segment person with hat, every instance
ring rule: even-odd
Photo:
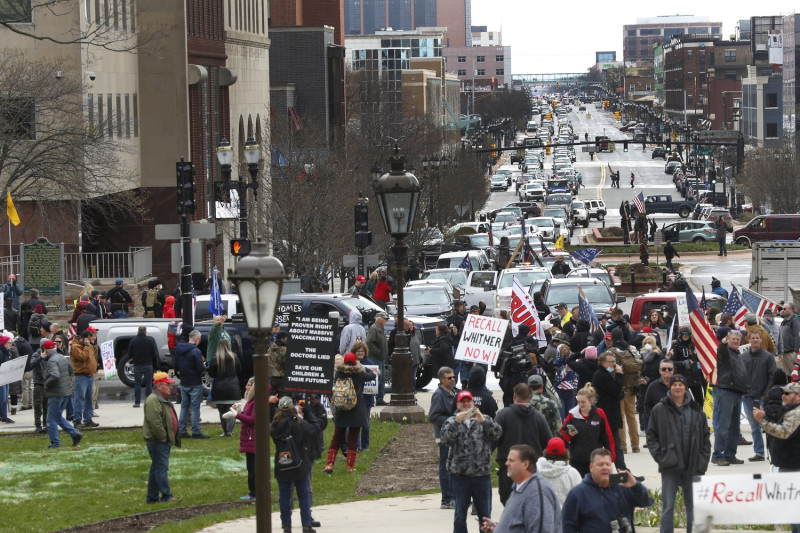
[[[91,332],[83,331],[78,337],[74,338],[70,347],[69,356],[74,368],[74,399],[73,424],[77,427],[82,425],[86,427],[96,427],[100,425],[93,421],[93,396],[94,376],[98,366],[94,348],[91,343]]]
[[[502,435],[502,428],[489,416],[483,414],[481,409],[475,405],[473,394],[469,391],[461,391],[456,398],[456,413],[445,421],[441,429],[441,443],[450,447],[447,463],[447,468],[450,473],[455,498],[454,533],[467,533],[467,512],[471,499],[481,524],[485,518],[491,518],[492,492],[491,482],[492,452]]]
[[[366,342],[370,357],[380,369],[378,384],[378,391],[375,399],[378,406],[388,405],[384,398],[385,394],[385,365],[388,354],[388,346],[387,337],[384,328],[389,318],[388,314],[384,312],[378,312],[375,316],[375,321],[369,329],[367,333]],[[435,374],[436,369],[432,370]]]
[[[127,318],[129,307],[133,304],[133,300],[129,292],[124,289],[124,280],[118,277],[115,281],[115,286],[107,292],[107,298],[113,318]]]
[[[611,317],[610,313],[601,313],[597,315],[598,321],[598,326],[594,332],[591,337],[587,342],[589,345],[598,346],[603,340],[606,333],[608,329],[608,324]]]
[[[47,430],[50,440],[49,448],[60,449],[59,426],[67,432],[72,438],[72,446],[77,448],[83,436],[77,429],[64,418],[63,413],[66,407],[68,399],[72,396],[72,382],[74,369],[68,358],[57,352],[54,343],[50,340],[42,342],[42,358],[44,370],[44,389],[47,400]],[[0,337],[1,343],[4,337]]]
[[[447,316],[445,321],[451,333],[451,337],[454,351],[458,346],[460,337],[467,314],[466,301],[459,299],[454,302],[451,314]],[[468,386],[470,369],[472,368],[473,364],[463,360],[459,360],[455,369],[456,380],[460,380],[461,387],[466,389]]]
[[[350,294],[354,297],[363,296],[369,296],[365,288],[367,281],[366,277],[362,275],[358,275],[353,286],[349,290]]]
[[[686,379],[694,400],[700,403],[703,402],[705,392],[703,375],[699,367],[699,361],[694,343],[693,342],[691,330],[689,326],[680,326],[677,337],[673,340],[672,345],[665,358],[673,361],[675,374],[683,375]]]
[[[754,418],[769,437],[768,438],[771,462],[773,466],[778,468],[780,472],[800,472],[800,383],[795,382],[781,386],[783,415],[779,420],[770,420],[763,409],[755,406],[752,411]],[[800,529],[797,525],[792,525],[792,532],[797,533]]]
[[[387,305],[391,300],[392,289],[387,280],[386,276],[380,276],[372,292],[372,297],[375,302],[383,308],[385,309]]]
[[[326,465],[322,472],[332,474],[337,454],[346,435],[347,441],[347,472],[355,472],[355,465],[358,451],[359,435],[361,428],[367,425],[367,412],[363,390],[365,383],[376,379],[376,374],[361,364],[354,353],[349,352],[344,355],[343,362],[335,364],[334,387],[339,380],[350,380],[356,394],[356,404],[351,410],[335,409],[333,414],[335,429],[328,451]]]
[[[0,385],[0,423],[11,424],[15,422],[14,420],[8,417],[9,403],[8,405],[9,391],[9,384]],[[10,361],[13,359],[11,348],[13,345],[13,340],[11,336],[7,335],[2,335],[0,338],[0,365]]]
[[[275,336],[274,342],[270,346],[268,350],[267,359],[270,372],[270,376],[269,383],[271,394],[280,397],[284,395],[285,368],[287,345],[289,334],[285,331],[279,331]],[[274,417],[276,407],[275,404],[270,404],[270,417]]]
[[[620,443],[619,431],[622,427],[622,420],[621,399],[625,396],[623,391],[625,380],[624,370],[621,365],[617,362],[615,353],[605,350],[599,357],[599,367],[592,379],[592,384],[597,394],[597,405],[605,412],[613,437],[612,442],[615,447],[615,455],[614,462],[618,469],[626,469],[623,452]]]
[[[727,299],[729,295],[727,290],[724,289],[721,285],[721,281],[718,279],[712,276],[711,286],[712,288],[712,294],[715,294]]]
[[[2,291],[4,299],[11,299],[12,303],[12,308],[19,311],[20,307],[20,298],[23,294],[23,288],[17,283],[17,278],[15,274],[9,274],[7,282],[2,287]]]
[[[156,372],[153,377],[153,391],[146,399],[144,403],[143,436],[151,459],[151,463],[148,480],[146,502],[150,503],[167,502],[178,502],[182,500],[174,496],[171,490],[168,475],[171,446],[181,446],[180,436],[178,432],[178,418],[173,405],[169,400],[173,382],[165,372]]]
[[[568,309],[567,303],[563,302],[559,302],[556,306],[556,311],[560,318],[560,325],[562,329],[572,317],[572,315]]]
[[[527,386],[530,392],[529,405],[539,413],[543,415],[546,421],[552,435],[557,435],[560,429],[562,420],[560,414],[560,407],[557,402],[548,396],[545,391],[545,378],[539,374],[533,374],[527,378]]]
[[[543,456],[538,458],[536,463],[537,471],[543,478],[547,480],[555,492],[558,499],[559,504],[563,505],[569,491],[581,482],[581,476],[577,470],[569,464],[570,456],[569,452],[563,439],[559,436],[555,436],[549,440]]]
[[[558,347],[562,344],[569,344],[570,339],[568,335],[562,331],[555,328],[555,330],[551,337],[550,342],[542,355],[543,359],[552,363],[558,356]]]
[[[682,488],[686,510],[687,533],[691,533],[693,521],[693,504],[692,477],[704,475],[708,467],[711,450],[710,433],[706,416],[701,405],[692,399],[688,391],[686,378],[678,373],[669,379],[669,390],[666,395],[651,411],[646,436],[649,452],[658,465],[662,483],[661,498],[662,496],[661,533],[671,533],[673,529],[673,516],[678,487]]]
[[[796,367],[796,363],[800,349],[800,318],[797,314],[797,306],[792,302],[785,302],[779,311],[782,319],[780,327],[783,350],[777,363],[783,370],[787,376],[792,375],[793,371]]]

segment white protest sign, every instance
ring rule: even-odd
[[[508,320],[472,314],[468,314],[465,320],[462,333],[456,353],[455,359],[484,364],[494,364],[498,358],[504,336],[508,326]]]
[[[693,483],[694,516],[695,524],[703,524],[709,517],[713,524],[783,524],[800,522],[800,484],[800,472],[771,474],[744,474],[709,476],[703,476]]]
[[[107,381],[117,376],[116,362],[114,357],[113,340],[103,342],[100,347],[103,364],[104,376]]]
[[[378,373],[379,367],[376,365],[362,365],[367,369],[371,370],[377,377],[371,381],[365,382],[363,392],[365,394],[373,394],[373,395],[378,393]]]
[[[676,296],[676,300],[678,320],[678,324],[681,326],[689,326],[689,315],[688,306],[685,294],[681,294]]]
[[[0,386],[16,382],[22,380],[26,363],[29,357],[18,357],[18,358],[8,361],[0,365]]]
[[[4,330],[5,329],[4,316],[4,306],[0,306],[0,330]]]

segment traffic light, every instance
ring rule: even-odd
[[[369,220],[368,219],[368,209],[367,205],[359,205],[361,204],[355,206],[355,232],[364,232],[368,231]]]
[[[230,251],[231,255],[241,257],[249,255],[251,248],[251,244],[250,240],[246,239],[235,239],[230,241]]]
[[[628,141],[624,141],[623,144],[623,150],[624,152],[628,152]]]
[[[355,244],[357,248],[365,248],[372,244],[371,233],[370,231],[359,231],[355,233]]]
[[[618,111],[616,111],[614,112],[615,120],[619,121],[620,119],[620,112]]]
[[[546,118],[547,120],[551,120],[552,118],[552,113],[546,113]]]
[[[177,196],[178,202],[178,212],[182,215],[194,214],[197,206],[195,199],[196,190],[194,181],[195,177],[195,166],[190,162],[181,161],[176,163],[176,168],[178,192]]]
[[[667,153],[670,153],[671,151],[671,142],[668,140],[667,139],[665,149]]]
[[[550,155],[551,153],[551,149],[550,142],[547,142],[546,145],[546,155]]]

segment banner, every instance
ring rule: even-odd
[[[602,249],[592,248],[582,248],[571,252],[570,255],[584,264],[588,265],[593,261],[595,257],[601,253]]]
[[[117,377],[117,369],[114,354],[113,340],[104,341],[100,346],[101,356],[103,364],[104,376],[105,380],[108,380]]]
[[[322,394],[327,394],[331,393],[334,371],[334,357],[337,351],[335,340],[338,325],[337,320],[328,318],[301,316],[292,314],[289,320],[289,337],[287,342],[284,386],[286,391]]]
[[[693,483],[694,515],[695,524],[703,524],[708,517],[715,524],[783,524],[800,522],[800,491],[797,486],[800,482],[800,473],[772,473],[705,476],[697,478]]]
[[[0,386],[9,384],[17,381],[21,381],[24,373],[24,371],[28,357],[18,357],[18,358],[8,361],[0,365]]]
[[[455,359],[484,364],[494,365],[499,355],[503,339],[508,326],[508,320],[472,314],[468,314],[465,320],[462,333],[456,353]]]
[[[527,324],[530,328],[529,335],[532,335],[539,340],[546,340],[543,329],[540,322],[538,314],[532,299],[525,288],[513,276],[512,281],[512,294],[511,309],[512,333],[514,336],[518,335],[518,328],[520,324]]]
[[[376,375],[375,379],[371,381],[365,382],[363,390],[363,394],[371,394],[373,395],[378,394],[378,375],[379,367],[376,365],[362,365],[367,369],[371,370]]]

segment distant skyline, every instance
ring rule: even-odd
[[[625,0],[610,4],[577,2],[563,4],[541,3],[530,0],[472,0],[472,26],[487,26],[488,30],[502,30],[504,46],[511,46],[511,66],[513,74],[536,73],[582,73],[593,65],[596,51],[616,51],[618,60],[622,59],[622,29],[624,25],[637,23],[637,19],[668,15],[685,15],[706,16],[710,22],[723,22],[721,38],[726,39],[735,34],[737,21],[755,16],[767,16],[784,15],[797,12],[797,4],[786,0],[764,0],[756,5],[743,2],[723,2],[715,1],[699,3],[695,1],[677,0],[661,7]]]

